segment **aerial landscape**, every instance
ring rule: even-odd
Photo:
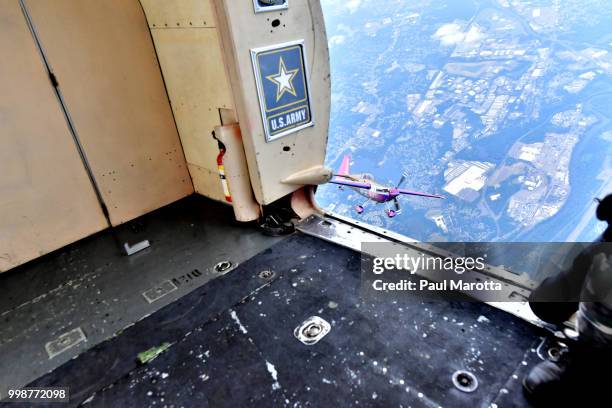
[[[397,1],[323,0],[331,58],[332,78],[332,116],[326,164],[337,170],[345,154],[351,156],[351,166],[392,185],[405,175],[404,188],[443,195],[447,200],[428,200],[417,197],[403,198],[401,217],[387,218],[383,206],[368,205],[360,215],[354,209],[363,203],[363,196],[333,185],[322,186],[317,193],[317,201],[327,210],[359,219],[422,241],[537,242],[594,240],[603,229],[594,220],[594,199],[612,191],[612,21],[612,9],[606,0],[531,1],[489,0],[433,1]]]

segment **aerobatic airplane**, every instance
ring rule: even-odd
[[[405,175],[402,176],[396,186],[392,187],[378,183],[374,179],[370,174],[353,175],[349,174],[350,156],[345,156],[340,167],[339,171],[330,182],[342,186],[346,186],[351,188],[361,195],[367,198],[364,203],[355,207],[356,213],[363,214],[365,205],[371,200],[378,204],[385,203],[387,207],[385,212],[389,218],[393,218],[401,212],[398,197],[401,195],[408,195],[432,198],[443,199],[444,196],[432,194],[411,191],[400,188],[406,179]],[[395,209],[390,208],[388,203],[393,201]]]

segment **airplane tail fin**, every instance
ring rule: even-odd
[[[347,155],[345,155],[342,162],[337,174],[341,176],[347,176],[349,175],[350,157]]]

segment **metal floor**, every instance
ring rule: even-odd
[[[232,208],[198,196],[192,196],[119,227],[99,233],[0,275],[0,399],[6,396],[7,389],[25,385],[51,370],[55,369],[79,354],[112,337],[125,328],[178,299],[219,275],[213,268],[216,263],[227,260],[238,265],[279,240],[265,236],[252,225],[241,225],[234,222]],[[151,242],[150,248],[128,257],[121,252],[122,242],[133,244],[145,239]]]
[[[31,377],[38,377],[30,386],[69,386],[72,406],[107,407],[316,406],[485,407],[527,406],[519,383],[527,368],[539,360],[537,350],[542,341],[541,333],[523,320],[479,302],[426,302],[408,298],[394,302],[367,303],[360,298],[360,253],[300,233],[274,242],[251,230],[225,227],[218,218],[200,214],[200,222],[213,222],[200,227],[179,220],[192,217],[168,208],[151,217],[169,212],[159,223],[160,233],[164,224],[178,223],[181,240],[169,229],[162,234],[168,241],[169,258],[143,253],[137,258],[117,258],[101,277],[110,278],[116,269],[116,278],[81,284],[103,288],[102,293],[115,291],[114,297],[105,295],[83,301],[83,295],[72,294],[72,284],[53,308],[67,307],[74,316],[88,316],[81,308],[89,309],[97,318],[66,325],[66,315],[60,316],[64,326],[48,333],[47,339],[81,324],[89,340],[50,360],[43,350],[45,341],[24,337],[31,344],[24,349],[33,349],[48,368],[59,367],[49,373],[27,371]],[[239,256],[242,263],[232,271],[203,285],[213,274],[191,281],[152,305],[143,302],[142,292],[177,273],[194,269],[208,270],[216,261]],[[331,324],[331,331],[315,345],[306,346],[295,338],[294,329],[310,316],[319,316]],[[104,334],[116,333],[108,326],[103,334],[97,330],[106,313],[124,319],[120,328],[146,314],[153,305],[165,307],[102,341]],[[476,374],[479,386],[474,392],[464,393],[455,388],[450,377],[460,369]],[[171,348],[146,365],[137,363],[138,353],[167,343]],[[121,277],[141,275],[151,268],[172,271],[169,275],[157,274],[138,287],[139,279]],[[4,379],[30,356],[22,354],[0,368]],[[29,316],[26,308],[42,314],[37,302],[11,311]],[[189,202],[177,204],[192,209],[208,203]],[[93,252],[101,236],[87,241]],[[224,241],[216,247],[219,252],[210,251],[215,239]],[[129,302],[123,298],[131,299],[132,310],[123,310]],[[19,348],[14,341],[1,347]],[[189,228],[196,228],[202,233],[188,234]],[[84,259],[85,252],[78,252],[74,258]],[[99,340],[90,340],[93,333]]]

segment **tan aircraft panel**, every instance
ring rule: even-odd
[[[329,121],[331,89],[328,45],[320,1],[300,0],[288,0],[289,9],[270,12],[254,13],[253,2],[249,0],[214,0],[219,28],[226,58],[232,90],[245,147],[251,181],[257,201],[262,204],[268,204],[296,190],[302,186],[282,182],[294,174],[322,165],[325,158]],[[303,40],[309,77],[314,126],[266,143],[250,50],[262,47],[276,46],[289,42]]]
[[[200,171],[190,171],[196,192],[218,200],[225,200],[220,184],[216,160],[219,151],[217,142],[211,137],[214,127],[220,125],[219,108],[233,109],[233,105],[229,81],[224,67],[218,35],[216,28],[194,28],[190,29],[153,29],[152,33],[168,91],[175,118],[188,164],[196,166]],[[206,186],[213,186],[213,190],[201,190]],[[197,180],[204,177],[213,180]],[[202,173],[202,169],[208,170]]]
[[[188,166],[194,185],[195,191],[210,198],[220,201],[225,202],[225,198],[218,172],[189,163]]]
[[[146,12],[148,23],[150,28],[179,28],[202,27],[216,27],[216,21],[211,2],[211,0],[141,0],[142,5]]]
[[[0,164],[0,272],[4,271],[108,227],[61,110],[40,56],[20,8],[18,0],[4,0],[0,9],[0,48],[3,52],[0,68]]]
[[[138,0],[27,0],[26,4],[52,69],[56,76],[67,107],[110,214],[111,221],[115,225],[125,222],[190,194],[193,189],[171,111],[146,19]]]

